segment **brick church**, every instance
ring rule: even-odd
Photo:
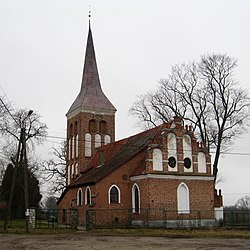
[[[86,211],[94,211],[96,216],[95,223],[99,224],[128,223],[126,217],[129,213],[129,223],[136,225],[144,225],[146,216],[148,224],[159,225],[163,221],[174,227],[181,221],[188,226],[199,221],[200,225],[207,226],[215,225],[215,218],[222,218],[218,210],[222,205],[221,191],[218,195],[214,184],[214,178],[211,172],[211,160],[207,149],[197,142],[190,126],[185,125],[181,118],[175,117],[169,122],[124,139],[115,142],[115,115],[116,109],[103,92],[99,77],[91,29],[89,26],[83,73],[80,92],[66,114],[67,118],[67,147],[66,188],[57,202],[60,209],[78,209],[78,224],[86,224]],[[111,217],[106,215],[113,210]]]

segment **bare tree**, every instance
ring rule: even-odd
[[[51,191],[52,192],[56,195],[60,195],[66,186],[66,142],[63,142],[60,148],[59,149],[55,148],[51,149],[53,150],[53,158],[43,162],[41,170],[42,172],[41,176],[44,183],[51,182],[52,186]]]
[[[246,195],[245,196],[239,199],[235,205],[236,208],[241,209],[250,209],[250,196]]]
[[[216,182],[219,160],[222,150],[231,145],[234,138],[240,135],[246,131],[246,127],[249,126],[250,112],[250,100],[247,91],[240,88],[238,83],[234,79],[234,70],[237,65],[237,61],[224,54],[203,55],[200,61],[187,64],[177,65],[172,68],[172,71],[168,78],[160,80],[158,89],[154,92],[149,93],[142,96],[132,105],[130,112],[139,118],[141,124],[144,123],[148,127],[156,126],[160,123],[169,121],[171,117],[176,116],[181,117],[192,125],[193,130],[198,138],[206,146],[215,150],[215,155],[213,165],[213,174]]]

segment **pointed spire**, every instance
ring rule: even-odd
[[[96,60],[94,47],[91,28],[90,23],[89,19],[89,28],[86,48],[85,57],[81,88],[80,92],[68,112],[67,117],[71,112],[75,111],[78,113],[82,111],[96,112],[103,112],[114,113],[116,110],[112,104],[105,95],[102,90],[99,77],[97,65]]]

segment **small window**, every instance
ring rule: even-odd
[[[100,134],[96,134],[95,137],[95,148],[97,148],[101,147],[101,135]]]
[[[184,159],[184,167],[188,169],[192,168],[191,167],[191,159],[187,157]]]
[[[105,135],[104,138],[104,145],[106,145],[110,143],[111,141],[111,136],[109,135]]]
[[[120,191],[118,187],[114,185],[110,188],[109,193],[109,203],[114,203],[112,204],[116,203],[120,203]]]
[[[85,205],[90,205],[91,203],[91,191],[89,187],[87,187],[85,191]]]
[[[82,190],[83,189],[79,188],[77,194],[77,206],[81,206],[82,204]]]
[[[175,157],[169,157],[168,161],[168,165],[172,168],[175,168],[176,164],[176,160]]]

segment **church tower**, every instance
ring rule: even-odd
[[[91,28],[89,23],[87,43],[85,55],[85,59],[80,92],[71,106],[66,115],[67,117],[67,159],[66,180],[66,184],[69,185],[74,179],[78,177],[80,173],[84,173],[91,158],[98,148],[104,145],[115,141],[115,115],[116,109],[105,95],[102,90],[99,77],[93,41]]]

